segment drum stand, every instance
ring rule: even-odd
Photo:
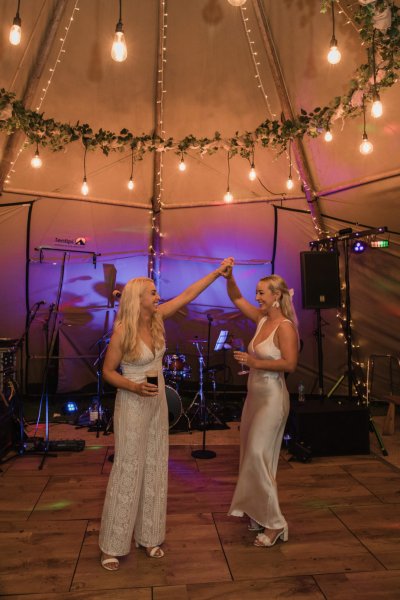
[[[203,390],[203,380],[204,360],[199,343],[200,342],[194,342],[198,352],[199,358],[199,389],[193,401],[192,406],[196,405],[196,401],[198,400],[198,404],[197,408],[191,420],[187,416],[190,426],[195,416],[199,413],[200,415],[200,420],[203,428],[202,449],[192,451],[191,455],[195,458],[204,459],[210,459],[216,457],[216,452],[205,449],[206,441],[206,434],[208,417],[210,414],[216,419],[215,415],[207,408],[206,399]]]

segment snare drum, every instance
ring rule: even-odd
[[[166,384],[165,388],[167,401],[169,424],[169,428],[172,428],[179,420],[183,413],[182,402],[180,397],[176,390]]]

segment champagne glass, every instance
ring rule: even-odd
[[[240,338],[234,338],[232,342],[232,347],[234,351],[246,352],[244,341]],[[238,371],[238,375],[246,375],[250,372],[245,368],[245,363],[240,363],[240,367],[241,367],[240,371]]]

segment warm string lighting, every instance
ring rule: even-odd
[[[292,167],[291,150],[291,146],[292,142],[290,140],[289,145],[289,173],[288,178],[286,182],[286,187],[289,191],[293,189],[294,185],[294,183],[292,177]]]
[[[178,170],[182,172],[186,171],[187,166],[186,165],[184,158],[183,151],[181,154],[181,158],[178,167],[180,169]]]
[[[228,151],[227,156],[227,166],[228,164],[227,173],[227,189],[223,199],[225,203],[231,203],[233,200],[233,196],[230,190],[230,154]]]
[[[21,30],[21,19],[19,13],[20,4],[20,0],[18,0],[17,5],[17,11],[15,17],[14,17],[12,26],[10,30],[9,36],[9,40],[12,45],[16,46],[20,44],[21,40],[22,31]]]
[[[335,35],[335,19],[334,4],[335,0],[331,0],[332,24],[332,37],[330,43],[330,49],[327,56],[328,62],[333,65],[338,64],[341,59],[341,54],[337,46],[337,41]]]
[[[73,8],[71,16],[69,18],[68,25],[64,27],[65,33],[60,39],[61,44],[55,62],[51,68],[49,68],[49,75],[45,87],[42,88],[40,100],[36,107],[36,111],[40,110],[44,101],[50,85],[52,82],[57,66],[60,64],[62,55],[66,53],[65,47],[67,39],[74,17],[75,12],[80,10],[78,6],[80,0],[76,0]]]
[[[87,183],[86,170],[86,162],[87,146],[85,145],[84,157],[83,168],[83,174],[84,172],[83,180],[81,188],[81,193],[85,196],[87,196],[89,192],[89,188]]]
[[[324,140],[329,143],[330,142],[332,141],[333,137],[332,133],[331,132],[329,125],[326,129],[324,136]]]
[[[133,190],[134,188],[133,172],[134,164],[134,159],[133,150],[132,148],[131,155],[131,169],[130,178],[127,185],[129,190]]]
[[[383,108],[382,104],[377,87],[376,76],[376,57],[375,40],[376,30],[374,29],[372,41],[371,56],[372,60],[373,78],[373,102],[371,110],[371,116],[374,118],[380,118],[383,113]]]
[[[164,80],[165,78],[165,68],[167,60],[167,31],[168,27],[167,20],[168,15],[166,3],[166,0],[162,0],[162,16],[160,24],[161,49],[160,65],[158,71],[157,85],[159,86],[158,94],[159,100],[156,101],[160,104],[159,116],[160,114],[158,125],[160,137],[165,138],[166,132],[164,126],[164,99],[166,92]],[[161,151],[160,156],[160,167],[156,177],[158,178],[157,185],[158,189],[157,198],[158,210],[161,211],[163,207],[162,197],[164,189],[163,186],[163,169],[164,165],[163,158],[163,154]]]
[[[42,160],[39,154],[38,143],[36,143],[36,150],[34,155],[32,159],[31,160],[31,166],[36,169],[38,169],[43,165]]]
[[[370,154],[373,150],[373,146],[371,142],[369,140],[366,131],[366,117],[365,102],[363,98],[363,132],[362,141],[359,147],[360,153],[364,155],[366,155]]]
[[[114,61],[118,62],[122,62],[126,60],[127,56],[127,48],[124,34],[123,30],[122,15],[122,0],[119,0],[119,19],[116,26],[113,42],[111,49],[111,56]]]
[[[245,31],[248,44],[249,48],[252,58],[255,71],[255,78],[257,82],[257,86],[260,90],[262,94],[271,118],[275,118],[276,114],[272,111],[267,93],[266,93],[261,77],[259,68],[260,64],[257,51],[255,48],[255,42],[251,36],[251,30],[249,26],[249,19],[247,15],[247,7],[242,6],[245,3],[243,2],[238,6],[241,6],[241,12],[242,20]]]
[[[36,111],[40,110],[44,101],[49,88],[54,76],[57,66],[60,64],[62,55],[67,51],[64,48],[71,25],[74,20],[74,15],[76,11],[79,11],[79,0],[76,0],[67,26],[65,26],[65,32],[64,36],[60,38],[61,44],[53,67],[49,68],[49,72],[50,74],[47,80],[45,87],[42,88],[40,100],[36,107]],[[5,182],[7,184],[11,183],[11,173],[15,172],[14,166],[17,162],[21,154],[29,145],[29,141],[24,141],[17,154],[15,160],[11,163],[11,167],[6,177]]]

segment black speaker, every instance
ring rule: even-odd
[[[303,308],[308,309],[336,308],[340,306],[340,284],[338,254],[337,252],[325,252],[309,251],[300,253],[301,265],[302,299]]]
[[[295,398],[291,399],[291,409],[288,421],[288,430],[292,441],[307,448],[313,456],[327,456],[361,454],[369,454],[370,450],[369,441],[369,413],[366,407],[357,405],[357,397],[350,402],[347,397],[339,396],[322,400],[318,397],[307,395],[304,403],[299,404]]]

